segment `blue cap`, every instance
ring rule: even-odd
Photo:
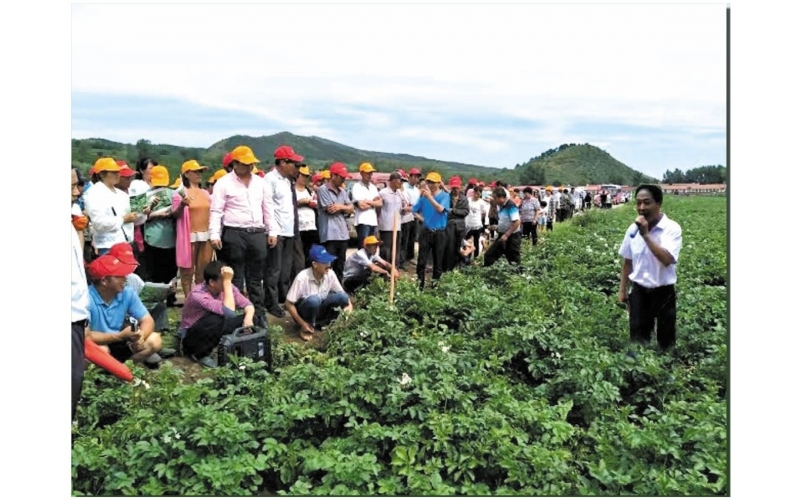
[[[311,261],[316,262],[323,264],[329,264],[338,258],[330,253],[321,245],[313,244],[310,250],[309,254]]]

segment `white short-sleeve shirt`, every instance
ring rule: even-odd
[[[360,201],[371,201],[380,195],[376,186],[371,183],[367,186],[360,181],[352,186],[352,195],[355,207],[355,225],[363,224],[377,227],[378,223],[376,210],[373,206],[366,210],[360,210],[356,203]]]
[[[675,263],[665,267],[651,251],[638,231],[635,223],[629,226],[624,237],[619,251],[619,255],[632,261],[632,272],[629,276],[630,280],[646,288],[654,288],[674,284],[677,280],[676,268],[682,244],[682,231],[679,224],[662,214],[662,217],[658,224],[649,231],[651,238],[674,257]],[[630,237],[635,231],[635,237]]]
[[[312,268],[307,268],[299,273],[296,277],[286,296],[286,300],[292,303],[296,303],[310,296],[317,295],[323,301],[331,292],[336,293],[344,291],[340,283],[333,270],[330,268],[318,283],[314,277]]]

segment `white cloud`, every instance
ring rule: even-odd
[[[533,142],[525,124],[510,128],[500,138],[497,126],[471,126],[468,135],[455,116],[483,116],[493,124],[519,119],[545,123],[544,130],[536,129],[536,143],[588,142],[586,138],[568,134],[569,126],[585,122],[683,129],[689,135],[725,128],[725,5],[531,5],[323,5],[193,4],[145,5],[118,4],[73,7],[72,28],[72,91],[174,98],[218,109],[252,113],[297,134],[327,137],[340,128],[335,116],[390,135],[401,129],[405,137],[465,145],[465,153],[497,152],[515,141]],[[108,26],[114,35],[97,40],[102,26]],[[400,123],[400,115],[413,115],[415,123]],[[427,118],[437,123],[425,130]],[[226,26],[254,26],[237,30]]]

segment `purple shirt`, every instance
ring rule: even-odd
[[[220,292],[217,296],[213,296],[206,288],[206,283],[201,283],[194,287],[185,301],[182,312],[182,319],[178,330],[187,330],[193,326],[197,321],[209,314],[226,315],[234,314],[235,313],[223,305],[223,294]],[[235,304],[237,308],[243,308],[253,305],[248,299],[244,297],[235,285],[231,285],[232,287]]]

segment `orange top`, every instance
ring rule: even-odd
[[[197,188],[186,188],[186,195],[192,199],[189,205],[190,229],[191,232],[207,232],[209,229],[210,213],[210,197],[205,190]]]

